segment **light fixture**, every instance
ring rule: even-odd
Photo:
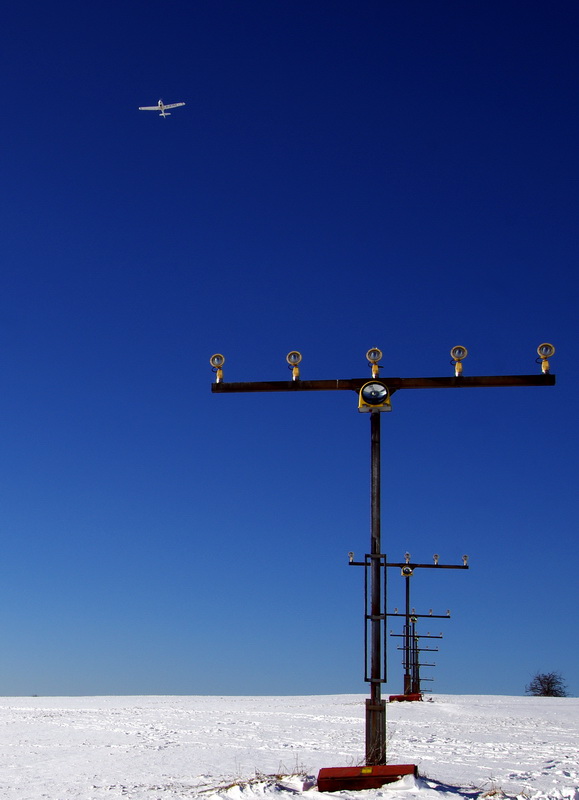
[[[361,387],[359,394],[359,401],[358,410],[362,412],[392,411],[392,407],[390,402],[389,391],[385,384],[374,380],[368,382]]]
[[[292,380],[297,381],[300,375],[299,366],[302,359],[302,354],[298,351],[291,351],[286,355],[286,360],[292,369]]]
[[[467,555],[463,555],[462,558],[464,567],[465,566],[467,566],[469,558],[469,556]]]
[[[222,381],[223,375],[222,367],[224,366],[225,358],[221,353],[217,353],[212,355],[210,359],[210,363],[216,373],[216,382],[218,383]]]
[[[537,352],[541,360],[541,369],[544,374],[548,374],[550,369],[549,361],[548,360],[555,352],[555,348],[552,344],[548,343],[541,343],[537,349]]]
[[[379,373],[379,366],[377,362],[381,360],[383,356],[382,351],[378,348],[371,348],[366,352],[366,357],[371,366],[372,372],[372,377],[374,378],[378,377]]]
[[[348,552],[349,563],[353,563],[354,559],[354,552],[350,551],[351,552]]]
[[[408,564],[410,561],[411,556],[409,552],[407,552],[404,554],[405,562]]]
[[[462,373],[462,360],[468,356],[468,350],[463,346],[455,346],[451,349],[450,354],[452,359],[451,363],[455,365],[455,377],[459,377]]]
[[[439,564],[439,554],[434,554],[433,558],[435,566]]]

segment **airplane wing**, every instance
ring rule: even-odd
[[[183,106],[186,104],[183,102],[179,102],[177,103],[170,104],[166,104],[165,103],[164,108],[169,109]]]
[[[150,107],[139,107],[139,110],[148,110],[157,111],[159,110],[159,106],[152,106]]]

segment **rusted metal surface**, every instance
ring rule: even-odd
[[[417,776],[417,765],[405,764],[403,765],[388,765],[357,767],[327,768],[321,769],[318,775],[317,786],[319,791],[362,790],[379,788],[385,784],[394,782],[406,775]]]
[[[412,562],[388,562],[386,563],[382,560],[382,567],[396,567],[400,568],[407,567],[411,567],[412,569],[419,568],[448,569],[469,569],[468,565],[425,564],[421,564]],[[349,563],[350,566],[366,566],[366,562],[352,560]],[[382,554],[381,559],[385,559],[385,555]]]
[[[385,678],[382,674],[383,638],[383,629],[385,618],[385,611],[382,607],[381,574],[381,504],[380,413],[370,413],[371,439],[371,479],[370,483],[371,519],[370,597],[370,640],[371,644],[370,663],[370,698],[366,703],[366,765],[386,765],[386,716],[385,703],[381,696],[381,685]]]
[[[533,375],[496,376],[471,376],[419,378],[380,377],[380,381],[388,387],[390,394],[401,389],[438,388],[465,388],[484,387],[488,388],[526,386],[554,386],[556,376],[552,374],[535,374]],[[327,380],[268,381],[248,382],[221,382],[211,384],[212,393],[253,392],[282,392],[351,390],[358,392],[363,385],[368,382],[368,377],[362,378]]]
[[[413,569],[419,568],[446,569],[469,569],[468,564],[464,565],[431,564],[426,562],[426,564],[409,562],[389,562],[384,566],[391,567],[400,567],[398,568],[410,567]]]
[[[285,381],[243,382],[230,383],[224,382],[211,384],[212,392],[218,393],[229,392],[279,392],[290,391],[294,392],[316,390],[358,390],[368,381],[368,377],[363,379],[331,380],[323,380],[309,381],[305,380]]]
[[[413,692],[413,693],[398,695],[391,695],[389,698],[389,702],[409,702],[422,701],[423,697],[422,693],[418,692]]]

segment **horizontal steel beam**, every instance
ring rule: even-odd
[[[464,388],[485,387],[489,388],[523,386],[551,386],[555,384],[555,375],[541,373],[532,375],[496,376],[470,376],[419,378],[380,377],[377,379],[388,387],[390,394],[401,389],[438,388]],[[358,392],[363,385],[371,380],[371,377],[329,380],[266,381],[246,382],[216,382],[211,384],[211,392],[216,393],[283,392],[352,390]]]
[[[423,564],[408,562],[388,562],[382,566],[391,567],[398,567],[400,568],[409,567],[413,569],[420,568],[445,569],[469,569],[469,565],[458,565],[436,564]]]
[[[409,613],[408,615],[404,612],[399,612],[397,613],[387,613],[386,616],[391,617],[403,619],[407,616],[413,618],[440,619],[450,619],[452,615],[448,614],[441,615],[435,614],[425,614]]]
[[[420,564],[409,562],[400,562],[386,563],[382,562],[379,566],[386,567],[396,567],[400,568],[409,567],[413,569],[420,568],[445,569],[469,569],[469,565],[422,564]],[[356,566],[368,566],[369,562],[351,561],[350,560],[349,565]]]

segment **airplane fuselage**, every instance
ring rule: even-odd
[[[158,106],[139,107],[139,110],[148,110],[152,111],[157,110],[160,112],[160,116],[165,117],[171,115],[171,112],[167,111],[168,108],[174,108],[186,105],[184,102],[181,102],[170,104],[165,105],[161,99],[159,99],[157,105]]]
[[[165,106],[161,98],[160,100],[159,98],[158,105],[160,112],[160,116],[165,117],[169,115],[171,115],[170,112],[165,111]]]

